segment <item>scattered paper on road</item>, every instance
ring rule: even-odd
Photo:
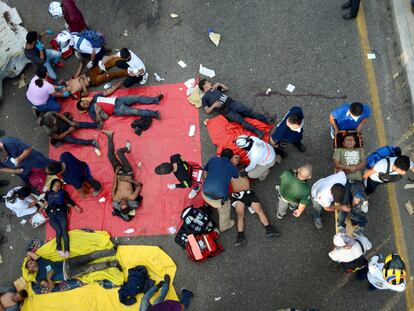
[[[172,13],[171,12],[170,17],[174,19],[178,17],[178,15],[174,13]]]
[[[171,234],[175,234],[177,231],[176,227],[174,226],[172,226],[168,228],[168,232]]]
[[[414,184],[406,184],[404,187],[405,190],[412,189],[414,189]]]
[[[290,84],[289,83],[286,89],[287,91],[292,92],[294,91],[295,87],[294,85]]]
[[[376,55],[373,53],[369,53],[368,52],[367,57],[369,60],[376,59]]]
[[[405,207],[410,216],[414,213],[413,206],[412,202],[410,200],[406,202]]]
[[[210,69],[209,69],[205,67],[201,64],[200,63],[199,72],[199,73],[206,76],[210,78],[212,78],[216,75],[214,70]]]
[[[181,60],[179,61],[178,62],[179,66],[183,67],[181,68],[186,68],[187,66],[185,62]]]
[[[107,200],[106,199],[105,197],[101,197],[98,201],[99,203],[103,203]]]
[[[250,206],[249,205],[248,209],[251,214],[255,214],[256,213],[254,209]]]
[[[192,78],[184,82],[185,86],[189,89],[194,87],[195,82],[195,78]]]
[[[267,90],[265,92],[266,96],[267,94],[268,96],[271,91],[271,88],[267,88]]]
[[[127,229],[123,232],[126,234],[131,234],[135,232],[134,228],[130,228],[128,229]]]
[[[157,81],[163,81],[166,79],[161,77],[156,73],[154,73],[154,75]]]
[[[220,297],[216,297],[214,298],[216,302],[217,301],[218,301],[222,298]]]
[[[22,219],[20,222],[20,224],[24,225],[27,221],[26,219]]]

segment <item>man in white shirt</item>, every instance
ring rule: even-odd
[[[329,257],[334,261],[338,262],[347,273],[353,272],[357,272],[358,276],[365,277],[367,270],[367,261],[364,256],[368,250],[372,249],[372,244],[366,237],[362,236],[355,238],[355,239],[351,237],[344,233],[338,233],[334,236],[333,241],[335,248],[329,253]]]
[[[248,166],[245,169],[249,178],[255,179],[257,178],[261,181],[265,180],[276,161],[276,155],[273,147],[268,144],[262,140],[258,138],[253,136],[241,135],[236,139],[235,144],[240,148],[246,151],[250,162]]]
[[[379,185],[385,183],[396,182],[402,179],[402,178],[410,168],[410,160],[408,156],[401,155],[403,156],[385,158],[377,162],[372,168],[365,171],[363,177],[366,182],[366,188],[365,193],[368,195],[374,192]]]
[[[342,171],[337,173],[321,179],[314,184],[311,189],[311,194],[313,209],[313,214],[315,225],[318,229],[323,229],[322,219],[321,221],[322,208],[326,211],[332,212],[336,210],[341,210],[345,212],[349,212],[351,210],[347,204],[343,204],[345,195],[345,185],[347,181],[345,173]]]
[[[123,86],[128,88],[137,83],[141,85],[145,84],[148,78],[148,74],[146,70],[145,66],[142,60],[133,52],[126,48],[122,48],[116,55],[122,59],[116,62],[117,68],[126,69],[128,73],[128,77],[123,81]]]
[[[77,33],[72,33],[73,41],[73,47],[76,51],[75,55],[80,59],[80,64],[74,76],[74,77],[78,77],[81,73],[84,65],[89,69],[98,65],[99,61],[101,61],[107,51],[104,46],[98,47],[93,47],[92,43],[88,40],[86,38],[82,37]]]

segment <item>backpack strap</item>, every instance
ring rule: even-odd
[[[390,174],[391,170],[390,159],[389,157],[386,158],[387,164],[387,169],[386,174]]]
[[[362,251],[362,255],[366,254],[365,253],[365,250],[363,246],[362,242],[357,239],[354,240],[360,245]]]

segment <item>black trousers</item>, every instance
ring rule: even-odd
[[[126,77],[123,82],[123,86],[126,88],[128,88],[135,84],[140,82],[143,78],[143,76],[141,75],[139,76],[133,76],[135,77],[130,76]],[[127,70],[129,67],[128,63],[126,61],[122,60],[116,62],[116,67]]]
[[[368,178],[367,181],[367,186],[365,190],[365,193],[368,195],[374,192],[378,186],[382,184],[383,183],[381,183],[374,181],[370,178]]]
[[[124,147],[117,150],[117,154],[118,158],[115,156],[114,149],[113,136],[111,135],[112,136],[108,136],[108,157],[114,170],[115,171],[117,167],[121,167],[121,171],[119,173],[123,175],[131,175],[133,174],[133,170],[125,155],[125,151],[126,153],[128,148]]]

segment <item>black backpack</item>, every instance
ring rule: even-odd
[[[386,173],[380,173],[378,174],[378,178],[384,183],[396,182],[401,180],[403,177],[402,175],[398,174],[391,174],[391,166],[390,159],[388,158],[386,158],[387,164],[387,169]]]
[[[192,205],[182,210],[181,216],[183,223],[177,233],[174,241],[184,249],[187,241],[187,236],[191,234],[198,235],[206,233],[212,231],[216,228],[215,224],[210,218],[209,214],[206,210],[205,206],[198,208],[196,208]]]

